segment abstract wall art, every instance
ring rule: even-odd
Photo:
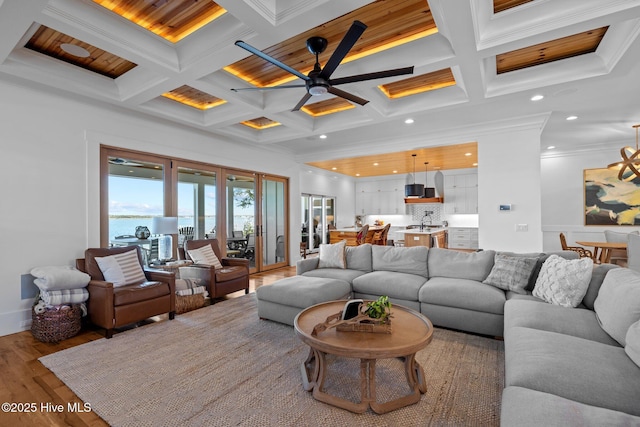
[[[585,225],[602,225],[611,226],[640,225],[640,178],[628,182],[620,181],[617,177],[618,170],[603,168],[597,169],[584,169],[584,199]]]

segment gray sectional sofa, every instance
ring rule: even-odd
[[[309,277],[319,277],[343,280],[351,284],[354,298],[375,299],[382,295],[387,295],[392,303],[409,307],[426,315],[434,325],[494,336],[503,336],[504,324],[504,304],[513,293],[482,282],[487,278],[494,264],[495,251],[464,252],[438,248],[379,246],[367,244],[359,246],[346,248],[346,268],[318,268],[320,260],[316,257],[297,261],[297,274]],[[578,258],[575,252],[568,251],[558,253],[567,258]],[[540,263],[544,261],[544,254],[536,254],[540,259]]]
[[[551,254],[509,254],[513,256],[537,256],[537,262],[528,282],[526,295],[483,283],[491,273],[496,252],[491,250],[469,253],[437,248],[404,248],[364,245],[346,248],[346,268],[318,268],[319,258],[299,260],[296,273],[303,276],[337,279],[351,284],[354,298],[373,299],[387,294],[393,303],[403,305],[422,312],[436,325],[476,333],[505,337],[505,388],[503,393],[501,426],[640,426],[640,273],[608,264],[594,267],[586,294],[577,308],[567,308],[545,302],[531,294],[542,264]],[[567,259],[577,259],[577,254],[572,252],[556,253]]]

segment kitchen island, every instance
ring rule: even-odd
[[[404,239],[406,247],[421,246],[446,248],[446,235],[447,227],[425,227],[422,231],[418,228],[397,231],[397,233],[403,233],[405,237]]]
[[[358,233],[360,229],[353,228],[345,228],[330,230],[330,243],[337,243],[343,240],[347,241],[346,246],[357,246],[356,238]],[[370,226],[368,230],[366,238],[364,243],[371,243],[374,233],[382,230],[385,226]]]

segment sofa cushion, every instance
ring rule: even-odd
[[[610,345],[620,345],[606,333],[600,326],[596,314],[592,310],[576,308],[570,308],[549,304],[540,300],[536,301],[520,299],[511,299],[506,302],[504,310],[505,322],[504,320],[505,329],[513,327],[524,327],[560,333],[599,342]]]
[[[580,303],[585,295],[590,281],[593,268],[593,260],[589,258],[582,258],[575,260],[567,260],[555,255],[551,255],[544,263],[539,274],[533,291],[533,295],[550,303],[567,307],[577,307]]]
[[[372,245],[372,265],[374,271],[390,271],[423,276],[424,278],[428,277],[427,264],[427,257],[429,249],[421,246],[417,247],[400,247]]]
[[[494,264],[488,276],[482,283],[494,286],[505,291],[509,290],[518,293],[523,294],[527,293],[525,289],[534,268],[535,268],[538,257],[513,256],[496,253],[494,260]]]
[[[101,257],[95,257],[95,260],[99,267],[105,280],[112,283],[114,287],[124,286],[144,282],[146,278],[139,261],[137,250],[132,250],[127,252]]]
[[[495,251],[489,250],[474,252],[465,252],[453,250],[437,248],[430,248],[428,256],[428,265],[429,277],[442,277],[455,278],[479,281],[480,282],[486,279],[492,268],[494,263]]]
[[[640,406],[638,398],[640,394],[640,370],[625,353],[623,348],[558,333],[520,327],[505,328],[505,387],[518,386],[552,394],[586,404],[628,413],[636,416],[640,416]]]
[[[640,321],[636,321],[628,330],[626,336],[626,340],[625,351],[630,358],[634,361],[634,363],[640,367]]]
[[[347,246],[345,251],[346,253],[346,268],[354,270],[359,270],[365,272],[371,272],[373,268],[372,265],[372,244],[364,244],[357,246]]]
[[[420,275],[387,271],[375,271],[359,276],[353,280],[353,291],[356,293],[378,295],[378,296],[385,295],[391,298],[400,299],[410,301],[418,301],[418,295],[419,291],[426,281],[426,278]]]
[[[555,251],[547,253],[526,253],[504,252],[498,252],[498,253],[506,255],[524,257],[537,257],[536,265],[533,270],[528,283],[525,290],[529,292],[533,291],[537,279],[542,266],[549,256],[556,255],[566,259],[578,259],[579,255],[576,251],[564,250],[562,251]]]
[[[301,275],[308,277],[314,277],[336,279],[343,280],[347,282],[352,283],[355,278],[367,273],[359,270],[346,269],[326,268],[321,269],[317,269],[305,272]]]
[[[333,244],[321,244],[319,250],[319,261],[318,268],[339,268],[343,269],[346,268],[346,255],[345,250],[346,244],[346,240],[341,240],[343,241]]]
[[[625,337],[630,326],[640,319],[640,273],[634,271],[626,268],[618,268],[608,272],[603,282],[597,297],[594,303],[594,308],[603,329],[624,347],[625,344]]]
[[[447,277],[433,277],[419,290],[419,302],[443,306],[454,307],[483,312],[498,314],[502,315],[504,312],[504,307],[506,299],[504,291],[489,285],[484,284],[473,280],[446,278]]]
[[[607,274],[611,269],[620,268],[618,265],[612,264],[601,264],[597,265],[594,265],[590,282],[585,295],[582,302],[584,306],[592,310],[594,309],[594,302],[598,295],[601,286]]]
[[[585,404],[551,394],[525,388],[512,386],[503,389],[500,422],[501,427],[529,427],[552,426],[572,426],[591,427],[614,426],[635,426],[640,425],[640,417],[613,410]]]

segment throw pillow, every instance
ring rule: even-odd
[[[549,303],[566,307],[577,307],[580,303],[585,295],[591,278],[593,267],[593,262],[591,258],[583,258],[572,260],[568,260],[556,255],[551,255],[542,266],[533,291],[533,295]]]
[[[222,264],[214,252],[211,246],[207,244],[207,245],[197,249],[187,250],[188,254],[194,262],[194,264],[205,265],[213,266],[215,269],[219,269],[223,268]]]
[[[625,337],[630,326],[640,319],[640,273],[624,268],[618,268],[609,271],[604,280],[594,303],[594,310],[602,328],[606,332],[623,346],[625,345]]]
[[[495,254],[494,263],[488,277],[482,282],[506,291],[510,290],[519,294],[527,294],[525,289],[529,281],[529,279],[537,263],[538,257],[511,256],[502,254]]]
[[[333,244],[321,244],[319,250],[319,261],[318,268],[335,268],[346,269],[346,253],[345,255],[346,240]]]
[[[133,284],[141,283],[147,280],[139,261],[138,255],[136,249],[122,253],[103,257],[96,257],[95,259],[104,277],[105,281],[113,283],[113,287],[118,287]]]
[[[634,363],[640,367],[640,320],[630,326],[627,332],[625,341],[626,339],[625,351],[628,356],[634,361]]]

